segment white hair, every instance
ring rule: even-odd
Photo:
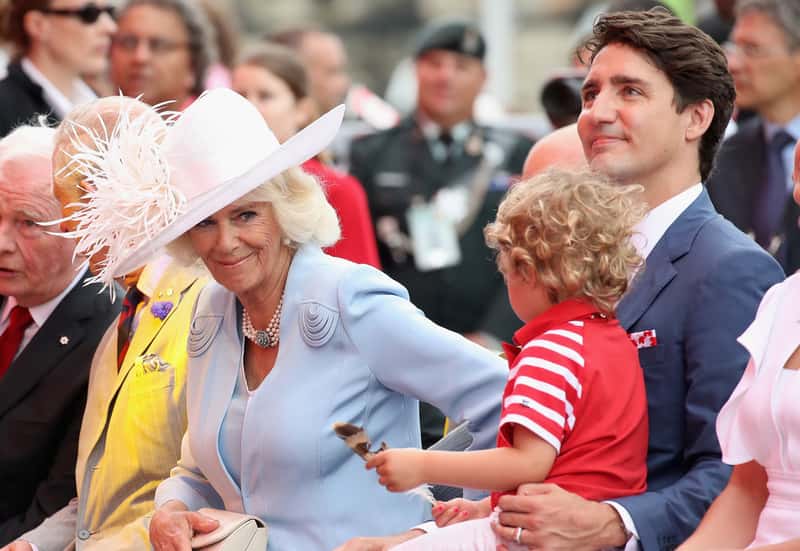
[[[54,149],[55,129],[43,126],[29,126],[25,125],[17,128],[5,137],[0,140],[0,181],[17,182],[24,182],[34,185],[43,190],[46,196],[52,196],[53,186],[51,161]]]
[[[271,204],[282,234],[280,238],[288,240],[293,248],[310,242],[325,248],[338,242],[341,234],[337,214],[326,198],[324,190],[316,178],[298,167],[294,167],[287,170],[261,185],[236,202],[266,202]],[[167,253],[188,266],[197,263],[198,257],[186,232],[167,246]]]

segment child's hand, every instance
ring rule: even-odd
[[[423,478],[423,451],[415,449],[399,449],[395,448],[382,451],[378,453],[366,463],[366,469],[375,469],[379,477],[379,483],[385,486],[389,491],[396,492],[406,491],[416,487],[425,482]]]
[[[488,516],[489,511],[485,510],[483,501],[471,501],[460,498],[456,498],[445,502],[438,502],[432,509],[432,513],[438,528],[465,521]]]

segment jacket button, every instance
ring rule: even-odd
[[[79,531],[77,535],[80,540],[85,540],[89,539],[91,535],[89,531],[87,530],[83,529]]]

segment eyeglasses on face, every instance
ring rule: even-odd
[[[132,52],[138,49],[140,42],[146,43],[150,52],[155,55],[166,54],[180,48],[185,48],[189,46],[189,42],[181,42],[159,37],[142,37],[132,34],[117,33],[112,39],[112,46],[128,52]]]
[[[112,19],[114,16],[115,8],[112,6],[99,6],[91,1],[79,8],[42,8],[40,11],[47,14],[53,15],[73,17],[80,19],[85,24],[93,24],[100,18],[103,13],[108,14]]]
[[[745,59],[763,59],[775,56],[786,55],[787,51],[768,47],[750,43],[737,43],[728,41],[721,45],[727,56],[738,56]]]

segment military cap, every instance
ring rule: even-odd
[[[413,57],[418,58],[429,50],[440,49],[456,52],[483,60],[486,50],[486,43],[477,26],[467,21],[450,21],[432,25],[423,30],[419,35]]]

